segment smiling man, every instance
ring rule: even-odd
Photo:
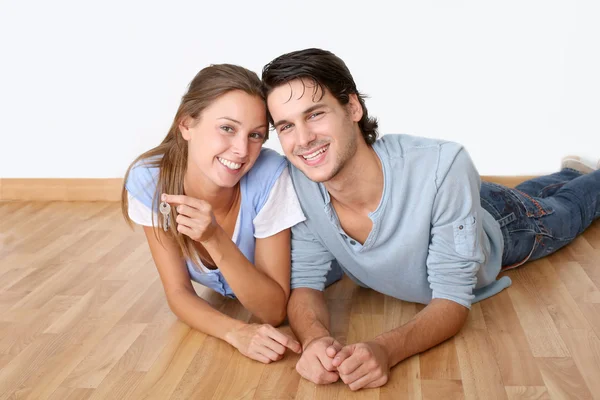
[[[280,56],[264,67],[262,76],[271,120],[286,156],[291,164],[291,175],[307,220],[292,228],[292,292],[288,306],[289,321],[304,350],[296,368],[303,377],[319,384],[334,382],[341,378],[352,390],[381,386],[387,382],[390,367],[455,335],[465,323],[471,304],[495,294],[510,285],[509,278],[496,279],[502,268],[514,267],[546,255],[567,244],[600,216],[600,172],[587,167],[576,158],[566,159],[560,172],[523,183],[516,190],[495,184],[483,183],[466,150],[457,143],[405,135],[386,135],[377,140],[377,121],[369,116],[364,100],[344,62],[332,53],[318,49],[308,49]],[[364,343],[339,344],[330,334],[328,312],[322,292],[333,271],[340,268],[358,284],[402,300],[428,305],[409,322]]]

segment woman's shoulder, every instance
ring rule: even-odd
[[[280,168],[281,165],[287,163],[287,159],[282,155],[278,152],[272,149],[268,148],[262,148],[258,158],[253,167],[251,171],[257,172],[258,170],[269,169],[275,169]]]
[[[263,148],[255,163],[248,173],[246,178],[253,183],[262,182],[275,181],[285,167],[287,167],[287,159],[276,151],[268,148]]]
[[[251,194],[250,198],[252,198],[255,210],[260,210],[264,204],[275,183],[281,175],[283,170],[287,168],[287,159],[275,150],[263,148],[256,162],[246,176],[246,191]]]
[[[125,187],[130,194],[145,205],[152,208],[152,200],[155,193],[159,172],[160,172],[159,165],[160,158],[156,157],[139,160],[133,164],[126,179]]]

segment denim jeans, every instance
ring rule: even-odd
[[[596,219],[600,217],[600,170],[584,175],[572,169],[564,169],[559,172],[546,176],[539,177],[522,183],[514,189],[488,182],[482,182],[481,191],[481,204],[500,224],[504,240],[504,248],[502,261],[503,269],[514,268],[528,261],[537,259],[550,254],[568,244],[581,233]]]

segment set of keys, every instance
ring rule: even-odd
[[[163,202],[160,203],[159,208],[160,213],[163,215],[163,231],[168,232],[170,224],[170,218],[171,206],[167,203],[163,201]]]

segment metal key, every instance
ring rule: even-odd
[[[169,229],[170,217],[171,207],[168,203],[164,202],[161,202],[159,206],[159,210],[160,212],[163,216],[163,228],[166,233]]]

